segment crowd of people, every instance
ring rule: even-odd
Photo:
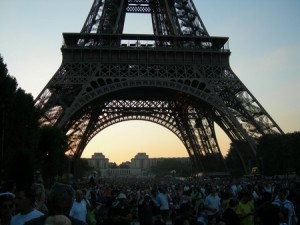
[[[162,179],[97,179],[93,177],[86,182],[75,182],[71,184],[55,183],[51,188],[45,187],[42,182],[32,184],[30,187],[17,187],[13,181],[8,181],[1,184],[0,203],[0,225],[62,225],[66,224],[111,225],[211,225],[279,225],[283,224],[290,225],[298,225],[300,188],[300,170],[297,177],[289,182],[282,182],[278,180],[239,180],[230,178],[205,180],[197,178],[183,180],[174,178]]]

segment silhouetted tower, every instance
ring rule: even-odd
[[[42,110],[43,115],[40,121],[42,125],[52,125],[60,128],[69,136],[69,149],[67,153],[73,157],[79,158],[90,140],[97,134],[107,127],[122,121],[135,120],[151,121],[165,127],[174,133],[184,144],[196,171],[207,172],[222,172],[227,170],[218,143],[215,130],[216,123],[228,136],[232,142],[242,143],[238,152],[246,170],[249,159],[255,161],[256,148],[255,139],[263,134],[284,133],[271,117],[230,68],[229,61],[228,37],[213,37],[209,35],[198,13],[192,0],[95,0],[80,33],[63,33],[64,42],[62,48],[63,60],[61,66],[36,99],[36,106]],[[153,34],[123,34],[126,13],[146,13],[151,14]]]

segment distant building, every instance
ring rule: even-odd
[[[102,153],[93,153],[95,154],[91,157],[93,158],[87,159],[88,161],[89,166],[90,166],[96,169],[101,168],[108,168],[109,166],[109,159],[105,157]]]
[[[138,153],[132,160],[131,158],[130,168],[136,168],[145,169],[149,169],[151,166],[150,160],[148,155],[145,153]]]
[[[93,158],[86,159],[89,166],[94,168],[96,171],[100,172],[100,176],[105,178],[106,177],[151,177],[150,168],[155,165],[159,162],[164,160],[167,158],[151,158],[145,153],[138,153],[135,157],[131,159],[131,162],[123,162],[120,166],[116,168],[114,167],[115,163],[109,163],[109,159],[105,158],[105,156],[101,153],[94,153]],[[181,157],[177,158],[171,158],[185,163],[189,163],[190,161],[189,157]]]

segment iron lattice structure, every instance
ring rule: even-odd
[[[124,121],[133,120],[151,121],[167,128],[180,139],[186,148],[195,169],[200,172],[223,172],[227,170],[217,139],[215,129],[216,123],[226,133],[231,140],[245,143],[245,147],[239,151],[244,167],[248,158],[254,160],[256,152],[255,140],[263,134],[284,133],[263,107],[233,72],[229,64],[228,37],[214,37],[209,35],[198,13],[192,0],[95,0],[80,33],[63,33],[64,43],[62,47],[63,60],[60,67],[36,99],[36,106],[42,110],[41,124],[60,127],[69,136],[69,148],[67,154],[78,159],[91,139],[108,126]],[[146,13],[151,14],[153,31],[153,35],[139,34],[123,34],[126,13]]]

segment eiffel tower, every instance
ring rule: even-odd
[[[185,146],[195,171],[207,173],[228,171],[219,147],[215,128],[216,124],[222,129],[232,142],[243,143],[238,152],[245,171],[249,159],[255,162],[257,138],[265,134],[284,133],[267,112],[230,68],[229,57],[231,53],[228,47],[228,38],[210,36],[201,19],[192,0],[95,0],[80,33],[63,33],[64,42],[61,48],[63,59],[60,67],[35,100],[35,104],[42,112],[41,125],[57,126],[69,137],[68,150],[66,154],[75,159],[80,158],[86,146],[93,137],[104,129],[119,122],[134,120],[150,121],[165,127],[175,134]],[[153,34],[123,34],[126,13],[146,13],[151,14]]]

